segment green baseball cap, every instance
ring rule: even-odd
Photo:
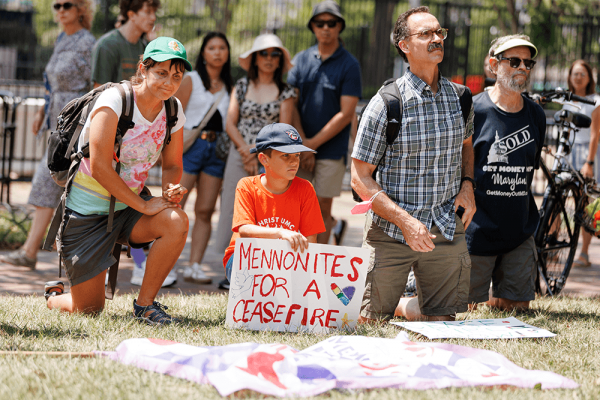
[[[166,37],[159,37],[148,44],[144,52],[143,60],[150,58],[157,62],[162,62],[173,59],[179,59],[183,60],[187,71],[192,71],[192,65],[187,59],[187,54],[183,44],[174,38]]]

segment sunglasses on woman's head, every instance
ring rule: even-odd
[[[267,50],[262,50],[258,52],[259,55],[266,58],[266,57],[271,56],[271,58],[277,58],[281,56],[282,54],[282,52],[276,50],[269,53]]]
[[[522,62],[524,63],[525,67],[527,70],[531,70],[534,66],[536,63],[536,61],[529,59],[522,59],[515,57],[505,58],[507,57],[497,57],[495,58],[499,61],[508,60],[509,62],[510,67],[514,68],[518,68]]]
[[[338,20],[313,20],[314,25],[318,28],[322,28],[326,25],[330,28],[334,28],[337,24],[340,21]]]
[[[62,7],[65,11],[71,9],[74,5],[74,4],[70,2],[67,2],[63,3],[55,3],[53,6],[54,10],[59,11]]]

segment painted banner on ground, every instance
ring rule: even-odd
[[[226,323],[231,327],[259,330],[294,331],[306,331],[316,333],[324,333],[332,329],[353,329],[358,318],[364,290],[366,274],[369,261],[369,250],[362,248],[312,244],[302,253],[293,251],[288,241],[263,239],[243,238],[236,241],[227,312]]]
[[[524,338],[534,338],[553,337],[557,335],[545,329],[535,327],[531,325],[524,323],[513,317],[501,319],[481,319],[457,321],[415,322],[390,322],[409,330],[423,335],[430,339],[458,338],[477,339],[501,339]]]
[[[379,388],[428,389],[452,387],[508,385],[525,388],[533,388],[540,383],[542,389],[567,388],[578,388],[578,383],[555,373],[521,368],[496,352],[449,344],[410,342],[405,332],[401,332],[396,339],[389,339],[359,336],[333,336],[299,352],[285,344],[267,344],[247,343],[210,347],[197,347],[174,342],[154,339],[129,339],[122,342],[114,352],[99,352],[119,362],[200,383],[213,385],[223,397],[240,390],[247,389],[274,396],[312,396],[334,389],[360,389]]]

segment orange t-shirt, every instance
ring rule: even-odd
[[[261,182],[261,175],[242,178],[238,183],[236,190],[232,228],[233,234],[229,247],[226,249],[223,264],[225,266],[234,252],[236,238],[241,237],[238,231],[241,226],[250,224],[259,226],[275,228],[283,228],[301,233],[305,237],[324,232],[325,228],[315,191],[311,183],[296,176],[288,189],[283,194],[273,194],[266,189]]]

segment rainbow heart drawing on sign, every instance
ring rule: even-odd
[[[336,296],[344,305],[348,305],[351,300],[352,299],[355,292],[355,288],[353,286],[349,286],[342,289],[340,289],[338,285],[334,283],[331,284],[331,289],[332,291]]]

